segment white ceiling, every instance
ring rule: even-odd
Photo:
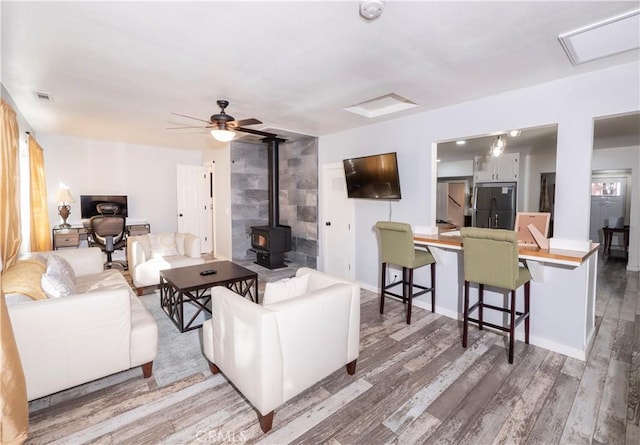
[[[2,81],[18,107],[36,133],[49,133],[173,147],[196,148],[211,146],[212,139],[204,130],[168,130],[164,128],[198,123],[170,114],[176,112],[206,119],[218,110],[214,101],[221,98],[231,101],[227,112],[238,119],[256,117],[265,123],[255,127],[319,136],[577,74],[639,60],[638,49],[573,67],[558,41],[558,35],[638,8],[638,1],[534,2],[523,1],[487,2],[387,1],[381,18],[368,22],[358,15],[358,1],[342,2],[0,2]],[[410,110],[372,119],[347,112],[344,108],[393,92],[420,105]],[[38,101],[33,91],[50,92],[54,103]]]

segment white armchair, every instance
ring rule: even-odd
[[[186,233],[160,233],[156,234],[147,234],[127,237],[127,258],[129,271],[138,295],[142,295],[146,289],[151,288],[155,289],[159,284],[159,271],[167,269],[201,264],[205,262],[201,255],[201,245],[200,240],[197,236]]]
[[[359,351],[360,307],[360,284],[339,279],[308,268],[302,268],[296,274],[297,279],[306,275],[304,293],[298,296],[277,298],[278,302],[264,305],[255,304],[222,287],[212,287],[212,318],[203,324],[203,350],[213,373],[222,372],[249,401],[257,411],[261,429],[267,433],[272,427],[274,409],[345,365],[348,374],[354,375]]]

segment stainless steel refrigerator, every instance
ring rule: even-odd
[[[472,224],[475,227],[488,228],[496,228],[514,230],[516,211],[516,183],[477,183],[474,189],[474,201],[472,217]]]

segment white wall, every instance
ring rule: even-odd
[[[588,240],[589,230],[591,163],[594,118],[640,110],[640,77],[638,64],[632,63],[605,70],[564,79],[444,108],[325,136],[319,137],[319,165],[338,162],[345,158],[397,150],[403,199],[393,203],[359,200],[355,204],[355,276],[357,280],[374,287],[378,278],[378,243],[372,228],[377,220],[388,220],[390,205],[392,210],[392,219],[406,221],[415,225],[431,226],[435,223],[436,141],[448,140],[509,129],[558,124],[555,238]],[[638,231],[638,222],[632,230]]]
[[[50,223],[54,225],[61,223],[55,199],[60,182],[66,184],[78,202],[71,204],[70,223],[80,223],[80,195],[100,194],[109,195],[128,195],[128,221],[146,220],[151,226],[151,232],[177,231],[177,205],[176,164],[202,165],[202,153],[198,150],[174,149],[54,135],[40,135],[36,138],[44,150]]]

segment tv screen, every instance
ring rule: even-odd
[[[389,153],[348,159],[343,160],[347,187],[347,193],[349,198],[383,199],[401,199],[401,194],[396,152]]]
[[[88,219],[94,216],[102,214],[98,211],[97,206],[104,203],[108,204],[112,204],[118,207],[117,215],[122,215],[126,217],[128,216],[127,195],[80,195],[81,215],[82,219]]]

